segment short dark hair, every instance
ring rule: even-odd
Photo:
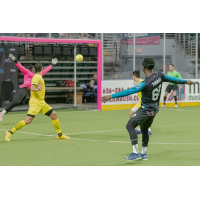
[[[35,72],[38,73],[36,72],[41,72],[42,71],[42,67],[43,67],[41,63],[39,62],[35,64]]]
[[[137,76],[135,77],[140,78],[140,71],[139,70],[135,70],[134,72],[133,70],[133,76]]]
[[[174,68],[174,64],[169,64],[172,65]]]
[[[33,67],[34,69],[34,66],[33,65],[29,65],[28,67],[27,65],[27,69],[31,71]]]
[[[145,58],[143,61],[142,66],[145,68],[149,69],[153,69],[155,65],[155,62],[153,58]]]

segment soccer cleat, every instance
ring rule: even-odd
[[[175,103],[175,108],[179,108],[178,107]]]
[[[140,127],[138,125],[135,129],[139,131],[141,131]]]
[[[142,133],[139,126],[135,128],[137,134],[141,134]]]
[[[160,107],[162,108],[166,108],[164,104]]]
[[[150,128],[148,130],[148,135],[152,135],[152,132]]]
[[[5,140],[8,142],[10,142],[10,137],[11,139],[12,135],[9,131],[6,131],[5,134]]]
[[[138,130],[136,130],[137,135],[138,134],[142,134],[142,132]]]
[[[125,160],[129,160],[129,161],[141,159],[141,157],[139,153],[138,154],[134,153],[132,153],[127,157],[123,159]]]
[[[0,121],[3,121],[3,117],[0,111]]]
[[[141,160],[148,160],[147,154],[146,153],[144,154],[141,153],[140,156],[141,154]]]
[[[64,134],[62,134],[59,138],[59,135],[57,135],[56,139],[70,139],[70,137],[69,137]]]

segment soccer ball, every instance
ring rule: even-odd
[[[77,54],[76,56],[76,60],[77,62],[81,62],[83,60],[83,56],[81,54]]]

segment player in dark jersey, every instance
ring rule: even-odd
[[[146,79],[142,82],[138,84],[138,85],[127,90],[125,90],[119,93],[105,96],[102,97],[102,102],[106,103],[105,102],[113,98],[123,97],[142,91],[141,107],[136,112],[130,119],[126,126],[129,133],[131,142],[133,147],[133,152],[127,157],[123,159],[127,160],[138,160],[136,159],[148,160],[147,155],[147,148],[149,140],[148,129],[151,126],[155,116],[159,110],[159,103],[161,92],[162,86],[162,82],[170,82],[178,84],[186,84],[191,85],[194,83],[191,81],[168,76],[161,72],[153,73],[153,69],[155,64],[154,60],[151,58],[145,58],[142,64],[143,68],[143,72],[146,74]],[[138,125],[141,127],[142,137],[142,151],[140,155],[138,148],[138,137],[135,129]]]

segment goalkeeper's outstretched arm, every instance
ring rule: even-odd
[[[16,64],[16,65],[20,71],[24,74],[28,73],[29,71],[29,70],[22,66],[20,62],[18,61],[16,57],[11,54],[9,54],[9,56]]]
[[[52,65],[56,65],[58,61],[57,57],[56,59],[55,57],[53,60],[52,58],[52,62],[51,65],[50,65],[43,70],[42,75],[43,76],[52,69]]]

